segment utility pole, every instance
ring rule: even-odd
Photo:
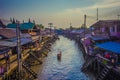
[[[70,23],[70,30],[72,30],[72,23]]]
[[[40,39],[41,33],[40,34],[41,30],[39,26],[39,33],[38,31],[39,37],[39,46],[40,48],[41,37]]]
[[[21,74],[22,68],[22,64],[21,57],[22,59],[21,50],[20,42],[21,44],[20,39],[20,30],[19,21],[17,21],[17,25],[16,32],[17,36],[16,34],[17,38],[17,53],[18,65],[18,80],[21,80]]]
[[[84,16],[84,37],[85,39],[85,34],[86,22],[86,13]]]
[[[51,35],[51,28],[53,27],[53,23],[48,23],[48,24],[50,28],[50,37]]]
[[[118,20],[119,20],[120,14],[116,15],[118,16]]]
[[[98,7],[97,9],[97,22],[98,20]]]

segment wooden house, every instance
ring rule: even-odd
[[[30,22],[24,22],[19,24],[20,29],[22,33],[28,33],[32,35],[34,35],[39,34],[40,30],[39,31],[39,27],[36,26],[35,23],[33,23],[29,21]],[[16,28],[17,27],[17,23],[9,23],[7,26],[7,28]]]
[[[10,47],[12,49],[12,54],[16,54],[17,53],[16,46],[17,46],[17,35],[16,35],[16,30],[15,29],[10,29],[10,28],[2,28],[0,29],[0,37],[2,38],[0,39],[0,44],[2,46]],[[31,36],[29,34],[22,34],[22,33],[20,33],[20,40],[21,42],[20,42],[21,43],[21,47],[25,47],[25,46],[29,48],[28,45],[30,44],[30,42],[32,42]],[[29,44],[28,43],[29,43]],[[24,45],[24,46],[23,45]]]
[[[4,46],[0,46],[0,74],[1,76],[5,74],[8,70],[10,65],[9,64],[10,59],[9,61],[9,55],[11,55],[11,52],[9,48]]]
[[[99,21],[92,25],[91,26],[95,34],[105,34],[111,37],[115,37],[120,38],[120,20],[99,20]]]

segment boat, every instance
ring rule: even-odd
[[[57,54],[57,59],[60,60],[61,60],[61,50],[60,53]]]

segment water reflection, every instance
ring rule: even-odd
[[[68,39],[62,36],[60,36],[60,40],[56,41],[56,42],[52,47],[52,49],[48,56],[49,57],[46,57],[43,63],[40,67],[39,72],[39,80],[90,80],[89,77],[88,77],[83,73],[80,71],[80,69],[84,61],[83,58],[81,51],[79,50],[75,42]],[[58,61],[57,56],[57,55],[59,52],[60,51],[62,52],[61,61]]]

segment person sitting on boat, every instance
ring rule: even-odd
[[[61,50],[60,53],[57,54],[58,61],[59,60],[61,60]]]

